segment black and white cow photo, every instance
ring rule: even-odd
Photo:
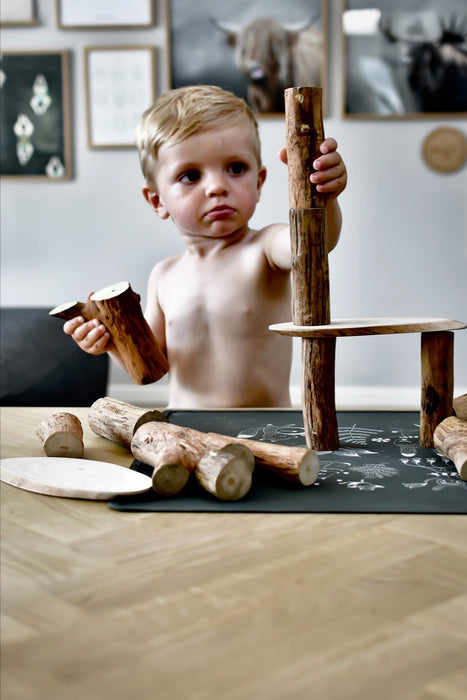
[[[237,0],[233,2],[220,2],[216,0],[172,0],[170,4],[171,58],[171,86],[175,88],[190,84],[216,84],[244,98],[256,113],[280,113],[284,111],[284,89],[293,86],[323,86],[326,32],[322,0],[290,0],[286,5],[273,3],[268,0]]]

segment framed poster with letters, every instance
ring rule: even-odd
[[[143,111],[153,104],[156,93],[155,68],[155,48],[150,46],[85,47],[85,75],[88,147],[93,148],[123,148],[134,147],[135,143],[134,133]]]

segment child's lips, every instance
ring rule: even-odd
[[[233,208],[226,205],[223,205],[212,208],[206,215],[208,219],[216,220],[221,219],[227,218],[233,215],[236,212]]]

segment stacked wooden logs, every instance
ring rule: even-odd
[[[154,489],[159,495],[173,496],[183,488],[192,473],[203,488],[222,500],[237,500],[245,496],[250,489],[255,466],[269,470],[284,478],[305,486],[313,484],[318,476],[319,460],[315,452],[306,448],[292,447],[232,437],[215,433],[207,433],[169,423],[163,413],[134,406],[111,398],[105,397],[94,402],[89,411],[88,422],[94,433],[125,446],[130,449],[134,457],[153,469],[152,480]]]

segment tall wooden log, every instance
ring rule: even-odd
[[[91,406],[88,413],[88,424],[95,434],[116,442],[130,449],[133,436],[137,429],[145,423],[153,421],[168,422],[166,416],[161,412],[155,409],[147,409],[140,407],[108,397],[103,397],[95,401]]]
[[[82,425],[78,417],[73,414],[66,412],[59,412],[53,414],[40,422],[36,429],[36,433],[42,444],[46,455],[50,457],[82,458],[84,450]]]
[[[232,445],[242,445],[252,451],[258,466],[269,470],[286,479],[308,486],[315,482],[318,475],[319,459],[312,450],[232,437],[215,433],[208,433],[167,423],[152,422],[144,424],[135,432],[131,445],[131,450],[134,456],[144,463],[157,467],[166,461],[168,453],[173,460],[192,471],[208,450],[220,451],[224,449],[230,450]]]
[[[422,332],[421,337],[421,400],[420,423],[420,446],[425,447],[434,447],[433,436],[436,426],[453,413],[454,367],[454,333],[450,331],[443,331],[439,332]]]
[[[285,90],[286,136],[290,209],[289,213],[292,255],[293,323],[298,326],[322,325],[329,324],[331,320],[328,257],[327,252],[325,195],[317,191],[310,181],[314,161],[320,154],[319,148],[324,138],[322,111],[322,89],[317,87],[295,88]],[[330,341],[314,338],[302,338],[302,396],[304,425],[308,447],[320,450],[334,450],[339,446],[335,400],[335,339]]]
[[[467,421],[462,420],[454,416],[450,416],[443,420],[436,428],[434,432],[434,448],[453,462],[462,480],[467,481]]]
[[[50,311],[49,315],[68,320],[79,315],[83,316],[86,320],[97,319],[107,328],[127,370],[133,381],[137,384],[148,384],[156,381],[166,374],[168,367],[167,359],[142,313],[139,295],[134,292],[128,282],[121,282],[94,293],[87,302],[83,303],[74,301],[56,307]]]

